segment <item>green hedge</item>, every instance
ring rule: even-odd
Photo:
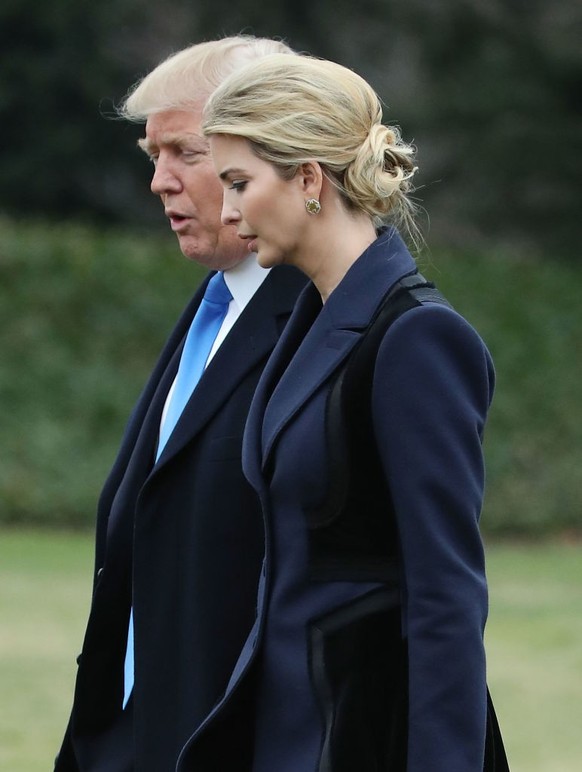
[[[204,273],[181,257],[171,232],[165,240],[148,234],[102,231],[74,225],[48,225],[0,220],[0,421],[3,437],[0,461],[0,521],[82,526],[93,523],[96,499],[102,482],[114,458],[124,424],[163,343],[185,301]]]
[[[0,218],[0,423],[3,440],[0,455],[0,523],[91,527],[100,486],[114,458],[126,418],[175,319],[204,273],[181,257],[172,235],[154,236],[148,233],[97,230],[79,225],[17,221]],[[582,272],[571,264],[512,260],[501,255],[454,254],[442,251],[422,258],[422,270],[437,282],[456,306],[477,326],[493,352],[498,372],[497,390],[487,434],[488,490],[483,522],[488,533],[538,533],[582,527],[582,403],[580,398],[582,307],[577,296]]]
[[[465,316],[476,326],[492,352],[497,372],[496,390],[485,439],[488,479],[483,525],[490,533],[539,534],[582,529],[582,403],[580,385],[582,381],[582,353],[580,345],[582,326],[582,306],[579,295],[582,269],[565,261],[516,259],[497,254],[467,254],[440,253],[427,271]]]

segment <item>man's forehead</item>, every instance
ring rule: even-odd
[[[146,149],[151,146],[194,144],[203,148],[208,148],[208,142],[201,132],[201,112],[193,110],[185,111],[174,110],[155,113],[148,117],[145,129],[145,138],[140,141],[140,146]]]

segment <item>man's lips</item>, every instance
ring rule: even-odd
[[[171,228],[175,233],[180,230],[190,221],[191,217],[187,215],[177,211],[173,210],[166,210],[165,213],[169,220]]]

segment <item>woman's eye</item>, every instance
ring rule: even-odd
[[[245,189],[247,182],[248,181],[240,180],[236,180],[234,181],[233,181],[230,187],[232,190],[241,191]]]

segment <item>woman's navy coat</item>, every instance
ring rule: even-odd
[[[495,377],[489,353],[474,329],[450,307],[429,303],[406,312],[387,331],[378,351],[371,396],[375,441],[392,502],[386,501],[386,518],[395,516],[401,577],[395,583],[379,572],[343,570],[340,556],[335,573],[317,577],[313,570],[320,547],[307,517],[325,498],[330,477],[325,425],[325,405],[332,383],[391,285],[415,270],[414,262],[396,231],[386,230],[358,260],[322,307],[314,286],[307,286],[261,378],[249,415],[243,449],[244,471],[263,501],[267,542],[265,566],[258,600],[256,624],[243,649],[225,695],[182,753],[181,769],[200,770],[228,768],[260,772],[395,772],[483,772],[487,705],[483,633],[487,612],[487,594],[482,543],[478,523],[483,498],[484,476],[481,442]],[[223,740],[250,709],[254,717],[253,748],[237,745],[238,767]]]

